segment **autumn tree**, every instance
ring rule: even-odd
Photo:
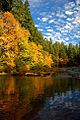
[[[8,71],[6,72],[10,72],[16,67],[15,64],[15,59],[17,59],[19,50],[19,45],[23,37],[24,38],[26,36],[26,40],[27,38],[28,37],[24,34],[26,34],[28,33],[24,31],[27,31],[22,28],[21,27],[18,21],[16,21],[16,20],[12,14],[8,12],[4,12],[6,13],[0,13],[2,17],[0,20],[0,24],[1,30],[2,31],[0,37],[0,66],[4,68],[4,70]]]

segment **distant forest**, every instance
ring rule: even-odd
[[[40,31],[35,27],[30,11],[28,0],[0,0],[0,72],[17,73],[25,73],[32,70],[33,71],[46,71],[50,70],[55,67],[62,67],[75,66],[79,66],[80,64],[80,47],[79,43],[75,45],[74,46],[71,42],[67,45],[66,45],[62,42],[55,42],[54,44],[51,37],[49,41],[46,37],[46,39],[44,39]]]

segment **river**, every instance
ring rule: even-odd
[[[80,79],[78,79],[68,72],[57,72],[50,76],[43,77],[35,76],[37,77],[31,76],[33,77],[21,76],[9,76],[11,75],[5,76],[0,76],[0,120],[80,120]]]

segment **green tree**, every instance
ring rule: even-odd
[[[66,44],[65,46],[63,42],[61,42],[60,46],[59,57],[64,58],[67,56],[66,51],[67,47],[66,49]]]
[[[12,1],[14,0],[0,0],[0,12],[1,10],[4,11],[11,11],[12,9]]]
[[[31,35],[30,39],[28,40],[33,41],[37,44],[39,43],[43,45],[43,40],[44,40],[42,35],[35,26],[31,15],[29,5],[28,0],[23,1],[21,0],[15,0],[17,1],[14,0],[12,7],[13,6],[12,12],[16,18],[17,18],[20,23],[21,23],[22,27],[24,27],[29,30],[29,31]]]

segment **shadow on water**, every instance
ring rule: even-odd
[[[52,76],[42,77],[36,77],[18,76],[14,76],[16,77],[10,76],[0,76],[0,120],[79,120],[80,118],[80,80],[73,78],[67,73],[63,72],[65,73],[57,73]]]

